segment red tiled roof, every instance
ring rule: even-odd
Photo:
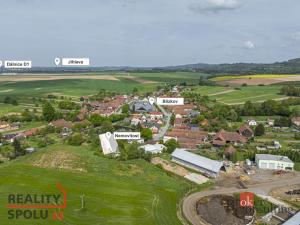
[[[247,139],[236,132],[228,132],[222,129],[221,131],[220,131],[216,134],[214,139],[215,139],[227,142],[235,142],[246,143],[247,141]]]
[[[49,124],[55,127],[62,128],[66,127],[67,128],[72,128],[73,124],[72,123],[67,121],[63,119],[58,120],[54,121],[53,121]]]
[[[245,132],[243,131],[248,130],[253,134],[254,133],[252,129],[248,126],[246,125],[244,125],[240,127],[239,132],[240,133]]]
[[[154,111],[149,113],[151,115],[163,115],[162,112]]]
[[[27,137],[32,136],[37,134],[39,130],[38,128],[33,128],[29,130],[23,132],[24,136]]]

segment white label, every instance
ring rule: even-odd
[[[2,67],[2,61],[0,59],[0,67]]]
[[[4,67],[6,68],[10,68],[12,69],[17,68],[15,69],[22,68],[31,68],[32,66],[32,62],[30,61],[5,61],[4,63]]]
[[[157,105],[184,105],[184,98],[157,98]]]
[[[140,140],[141,138],[140,132],[114,132],[114,139],[127,140]]]
[[[88,66],[90,65],[89,58],[62,58],[62,66]]]

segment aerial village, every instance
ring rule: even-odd
[[[275,112],[261,120],[255,119],[248,112],[253,109],[251,102],[246,102],[243,107],[239,109],[217,104],[204,96],[193,94],[190,89],[183,86],[172,86],[161,90],[148,96],[140,96],[135,93],[128,95],[117,95],[103,90],[93,96],[83,96],[76,102],[54,96],[49,96],[50,101],[38,100],[44,102],[43,111],[43,119],[39,118],[33,113],[27,111],[19,115],[4,116],[0,122],[0,131],[1,161],[5,162],[26,154],[31,154],[46,146],[59,141],[69,145],[81,145],[88,142],[97,147],[98,153],[113,160],[128,160],[138,158],[143,158],[148,162],[158,166],[168,172],[181,177],[199,185],[212,181],[224,187],[236,187],[245,188],[249,184],[259,183],[261,179],[279,180],[281,175],[288,176],[293,176],[295,161],[299,162],[299,157],[294,152],[296,147],[292,144],[282,146],[281,139],[277,134],[284,133],[288,140],[298,140],[300,129],[300,117],[294,116],[288,120],[284,117],[278,117]],[[159,105],[157,99],[181,99],[183,104],[171,104]],[[21,124],[28,124],[35,120],[45,120],[42,126],[23,129]],[[128,138],[116,139],[115,132],[128,134]],[[130,138],[130,133],[139,133],[138,138]],[[267,135],[272,138],[265,139],[260,138]],[[270,216],[269,221],[275,216]]]

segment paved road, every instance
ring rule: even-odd
[[[228,194],[237,192],[241,192],[245,191],[263,195],[268,195],[271,189],[279,187],[300,184],[300,173],[296,173],[296,175],[291,179],[283,179],[275,181],[257,184],[255,185],[249,185],[247,189],[240,189],[235,187],[231,188],[220,188],[218,189],[194,193],[188,196],[183,200],[182,209],[183,214],[185,217],[191,224],[196,225],[207,225],[207,223],[200,218],[197,214],[195,206],[196,206],[196,202],[203,197],[208,196],[214,194]]]
[[[170,122],[171,116],[172,114],[167,112],[162,106],[158,105],[157,106],[161,111],[167,119],[166,118],[166,123],[164,127],[161,128],[158,134],[154,135],[153,139],[154,141],[158,141],[162,139],[163,138],[165,134],[168,130],[170,126]]]

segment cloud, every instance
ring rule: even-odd
[[[195,2],[191,4],[189,8],[193,11],[196,12],[212,12],[216,13],[221,11],[232,10],[233,10],[240,7],[242,3],[241,4],[241,0],[198,0],[197,4],[196,2]]]
[[[291,38],[296,41],[299,41],[300,39],[300,31],[298,32],[296,32],[291,35]]]
[[[251,41],[248,41],[244,42],[244,48],[249,49],[254,49],[255,48],[255,44]]]

